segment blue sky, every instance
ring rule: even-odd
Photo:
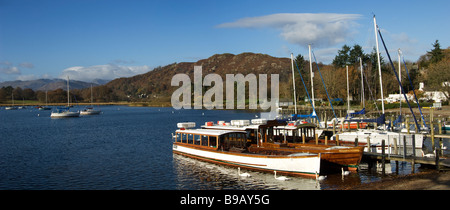
[[[41,78],[63,78],[68,75],[75,79],[88,81],[96,78],[107,79],[133,75],[146,72],[156,67],[176,62],[195,61],[206,58],[218,53],[229,53],[238,54],[244,52],[263,53],[278,57],[289,57],[290,53],[307,55],[307,43],[311,42],[319,62],[330,63],[344,43],[350,45],[359,44],[369,53],[375,44],[372,17],[374,12],[392,56],[397,54],[393,51],[401,47],[407,60],[416,61],[419,56],[432,48],[431,44],[438,38],[443,49],[450,46],[449,35],[450,29],[448,9],[450,5],[449,1],[296,1],[282,0],[272,1],[230,0],[226,1],[210,0],[177,1],[107,0],[0,0],[0,81],[36,79]]]

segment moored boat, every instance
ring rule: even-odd
[[[50,116],[52,117],[50,118],[63,118],[74,117],[78,117],[80,116],[80,112],[77,111],[77,112],[70,111],[68,107],[67,108],[63,107],[58,107],[56,110],[56,112],[52,112]]]
[[[87,108],[81,111],[80,112],[81,115],[97,115],[101,113],[101,110],[94,110],[94,108],[92,107],[87,107]]]
[[[70,105],[69,85],[69,77],[67,77],[67,98],[68,102],[67,107],[58,107],[56,110],[56,112],[52,112],[50,116],[52,118],[63,118],[74,117],[78,117],[80,116],[80,112],[79,111],[75,112],[69,110],[71,106]]]
[[[252,144],[248,147],[248,151],[269,154],[274,154],[281,153],[285,154],[302,153],[321,154],[321,172],[328,172],[339,171],[343,168],[352,171],[356,171],[361,160],[364,148],[357,146],[337,146],[327,142],[327,145],[324,145],[326,139],[319,139],[321,132],[317,132],[315,124],[297,121],[295,122],[290,122],[274,120],[254,119],[250,125],[245,121],[237,124],[235,120],[230,123],[226,123],[220,120],[216,125],[211,122],[207,122],[205,126],[201,126],[205,129],[214,129],[227,130],[246,131],[248,140]],[[318,135],[317,144],[315,136]]]
[[[81,111],[80,112],[81,115],[97,115],[101,113],[101,110],[95,110],[93,107],[93,93],[92,84],[91,86],[91,107],[87,107],[87,108]]]
[[[315,178],[315,173],[320,174],[320,154],[311,154],[298,152],[294,153],[265,154],[258,151],[249,151],[249,143],[246,136],[248,134],[244,131],[205,129],[187,129],[193,125],[185,126],[178,124],[180,129],[176,130],[176,134],[174,135],[173,152],[179,154],[193,158],[213,163],[243,168],[250,170],[272,173],[276,170],[278,174]]]

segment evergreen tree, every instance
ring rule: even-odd
[[[437,39],[433,45],[434,49],[431,49],[433,50],[427,52],[430,56],[430,63],[436,63],[440,61],[444,56],[444,55],[441,48],[440,49],[440,44],[438,40]]]

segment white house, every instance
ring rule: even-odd
[[[422,100],[432,100],[435,102],[439,102],[447,100],[443,92],[439,91],[425,91],[424,90],[424,83],[422,82],[420,83],[419,84],[419,90],[424,91],[424,94],[424,97],[419,99]],[[446,82],[442,84],[443,86],[446,85],[446,86],[450,84],[447,82]]]

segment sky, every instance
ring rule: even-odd
[[[290,57],[290,53],[296,55],[301,54],[308,58],[308,43],[311,45],[318,62],[331,63],[338,50],[345,44],[352,46],[356,44],[361,45],[366,53],[370,53],[375,45],[373,22],[374,13],[392,58],[397,58],[397,49],[401,48],[406,60],[414,61],[431,49],[435,40],[439,40],[442,49],[450,46],[450,29],[449,16],[450,1],[418,1],[412,0],[382,1],[343,1],[327,0],[323,1],[281,0],[272,1],[262,0],[193,0],[189,1],[169,0],[0,0],[0,81],[23,80],[46,78],[69,78],[88,82],[97,79],[112,79],[145,73],[156,67],[178,62],[192,62],[210,57],[215,54],[228,53],[239,54],[245,52],[262,53],[277,57]],[[387,56],[382,49],[382,56]]]

